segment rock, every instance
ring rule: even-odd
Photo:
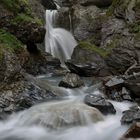
[[[22,78],[14,80],[12,83],[7,84],[1,88],[0,95],[0,110],[3,114],[3,112],[7,113],[11,113],[23,110],[29,108],[34,105],[38,103],[53,99],[59,98],[63,96],[62,93],[58,94],[57,90],[59,89],[55,90],[55,87],[51,87],[47,82],[36,78],[25,73],[22,73]]]
[[[99,66],[94,63],[88,64],[90,63],[74,63],[71,61],[67,62],[66,63],[66,64],[69,70],[73,73],[75,73],[79,75],[79,76],[88,77],[98,75],[100,69]]]
[[[2,62],[0,64],[0,82],[3,82],[12,81],[16,74],[20,72],[21,68],[20,61],[19,61],[17,56],[14,54],[6,50],[4,50],[2,56],[3,54],[2,58]]]
[[[36,1],[28,0],[28,1],[25,5],[24,1],[17,1],[17,3],[13,2],[12,8],[6,8],[6,4],[7,2],[1,4],[2,8],[3,9],[7,9],[7,13],[10,13],[10,17],[9,14],[4,14],[4,17],[1,17],[0,28],[1,28],[9,32],[14,35],[21,41],[25,44],[29,41],[36,43],[42,43],[44,40],[45,33],[46,31],[44,27],[43,26],[42,19],[39,18],[42,18],[42,15],[40,15],[40,11],[37,15],[36,12],[38,12],[37,8],[35,13],[35,8],[36,2],[39,6],[39,3],[35,0]],[[40,4],[40,9],[43,9]],[[5,10],[1,10],[3,11]]]
[[[28,60],[24,66],[24,68],[26,71],[26,72],[35,76],[49,73],[49,72],[53,74],[53,72],[54,74],[56,70],[60,69],[60,61],[58,59],[54,58],[49,54],[44,52],[39,52],[36,54],[37,53],[30,54],[29,60]]]
[[[127,73],[129,74],[127,75],[132,75],[132,74],[140,72],[140,65],[137,65],[129,69]]]
[[[71,73],[70,73],[66,74],[66,75],[62,80],[61,82],[60,80],[59,86],[69,88],[76,88],[80,87],[84,85],[84,83],[80,78],[78,75]]]
[[[96,5],[98,7],[103,7],[110,6],[111,5],[113,0],[82,0],[80,4],[84,6]]]
[[[130,93],[124,86],[124,82],[125,82],[123,78],[119,77],[113,77],[104,84],[106,89],[106,90],[105,92],[109,99],[115,100],[117,101],[121,101],[125,100],[132,101],[132,99]]]
[[[75,126],[86,125],[88,124],[88,120],[90,119],[93,123],[103,120],[103,117],[101,113],[96,109],[88,106],[82,103],[79,103],[71,101],[65,101],[63,102],[54,102],[39,104],[25,111],[20,117],[21,123],[29,125],[34,125],[36,124],[46,126],[46,127],[55,129],[68,127]],[[89,119],[87,119],[88,117]],[[33,114],[35,115],[32,115]]]
[[[43,6],[47,9],[53,9],[51,10],[57,9],[57,7],[53,0],[40,0]]]
[[[124,101],[125,100],[132,101],[132,99],[130,95],[130,93],[124,86],[122,89],[121,95]]]
[[[125,85],[132,93],[135,97],[140,97],[140,79],[136,79],[132,80],[127,80],[125,81]]]
[[[122,86],[123,86],[124,82],[125,81],[121,78],[117,77],[115,77],[111,78],[106,84],[105,82],[105,85],[107,88],[113,88],[111,89],[116,88]]]
[[[131,110],[124,111],[123,114],[123,115],[121,119],[121,123],[124,124],[130,124],[136,121],[136,122],[140,122],[140,111],[139,106],[135,107],[129,109]]]
[[[111,103],[107,101],[102,97],[99,95],[94,95],[90,94],[92,95],[88,95],[84,98],[86,99],[84,100],[87,105],[94,107],[100,110],[103,114],[107,115],[108,114],[115,114],[116,112],[115,108],[114,107]]]
[[[125,133],[123,137],[126,138],[136,138],[134,139],[139,138],[140,138],[140,123],[138,123],[134,122],[129,128],[126,133]]]

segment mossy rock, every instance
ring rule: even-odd
[[[92,51],[97,54],[101,56],[101,57],[105,57],[109,55],[111,53],[112,49],[116,47],[116,46],[115,43],[116,45],[116,40],[112,40],[108,43],[107,44],[105,47],[106,48],[101,48],[101,47],[94,45],[96,44],[91,44],[89,41],[89,40],[92,41],[90,40],[94,41],[94,37],[92,38],[91,38],[87,41],[81,41],[78,46],[79,47],[87,50]]]
[[[11,24],[17,25],[20,24],[31,23],[32,22],[36,23],[41,26],[43,25],[42,21],[38,18],[37,17],[35,18],[26,14],[22,13],[21,13],[17,15],[12,19],[11,18],[11,22],[10,20]]]
[[[127,26],[129,30],[130,33],[139,33],[140,31],[140,24],[136,23],[130,23],[132,24],[127,24]]]
[[[88,50],[92,51],[98,54],[103,57],[107,56],[108,54],[108,52],[106,50],[96,46],[97,45],[91,44],[90,43],[85,41],[81,41],[78,46],[78,47]]]
[[[31,10],[27,0],[1,0],[1,4],[8,10],[16,14],[19,12],[25,12],[27,14],[31,14]]]
[[[33,22],[37,23],[40,27],[41,26],[43,25],[43,21],[37,17],[36,17],[33,15],[31,7],[29,3],[28,4],[28,0],[2,0],[1,4],[2,4],[4,8],[5,8],[9,11],[13,13],[14,15],[11,21],[10,20],[11,24],[15,24],[15,25],[29,22]]]
[[[15,51],[21,48],[22,48],[23,44],[13,35],[8,32],[4,31],[6,30],[0,29],[0,49],[1,47],[6,48],[12,51]]]

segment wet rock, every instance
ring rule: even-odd
[[[66,62],[66,64],[69,69],[72,73],[75,73],[79,75],[80,76],[86,77],[98,75],[100,69],[98,65],[94,63],[88,64],[90,63],[80,63]]]
[[[140,79],[135,79],[131,80],[127,80],[125,81],[125,85],[132,93],[135,97],[140,97]]]
[[[95,95],[89,94],[91,95],[87,95],[85,98],[85,100],[84,100],[87,105],[94,107],[100,110],[103,114],[107,115],[108,114],[115,114],[116,112],[115,108],[114,107],[111,103],[107,101],[102,97],[99,95]]]
[[[125,82],[122,78],[116,77],[114,77],[112,78],[105,83],[106,92],[105,90],[105,92],[109,99],[115,100],[117,101],[121,101],[125,100],[132,101],[131,94],[130,96],[130,91],[124,87],[124,82]]]
[[[38,79],[31,76],[27,78],[28,73],[26,76],[26,79],[23,75],[22,79],[20,79],[8,84],[8,85],[6,84],[2,89],[1,87],[0,96],[0,110],[3,114],[3,112],[7,113],[11,113],[23,110],[28,108],[38,103],[53,99],[59,98],[62,95],[57,94],[57,92],[54,88],[54,87],[49,86],[46,82],[43,81]]]
[[[136,122],[138,123],[134,122],[127,131],[124,135],[123,137],[126,138],[140,138],[140,123]]]
[[[140,122],[140,111],[139,106],[134,107],[130,108],[130,110],[125,111],[124,110],[123,115],[121,119],[121,123],[124,124],[130,124],[136,121],[136,122]]]
[[[123,86],[121,93],[121,95],[124,101],[125,100],[132,101],[132,99],[130,95],[130,92],[124,87]]]
[[[112,78],[107,82],[105,84],[106,87],[109,88],[113,89],[114,88],[119,88],[121,85],[121,88],[124,83],[124,80],[121,78],[118,77],[114,77]]]
[[[103,117],[101,113],[96,109],[88,106],[82,103],[79,103],[71,101],[63,101],[63,102],[45,103],[37,105],[24,112],[20,117],[22,123],[24,124],[33,125],[37,124],[42,125],[46,127],[55,129],[68,127],[75,126],[87,125],[89,122],[89,118],[93,124],[94,123],[103,120]],[[32,115],[33,114],[35,115]]]
[[[2,121],[7,119],[9,114],[7,114],[3,112],[1,113],[0,111],[0,122],[2,119]]]
[[[47,74],[48,72],[53,73],[53,71],[54,71],[60,68],[60,61],[58,59],[54,58],[49,54],[44,52],[39,52],[36,54],[37,53],[33,54],[30,54],[29,60],[28,60],[24,66],[24,70],[25,69],[27,73],[34,75],[34,76],[43,74]]]
[[[60,80],[59,86],[69,88],[76,88],[80,87],[84,85],[84,83],[80,78],[78,75],[71,73],[70,73],[66,74],[66,75],[62,80],[61,82]]]

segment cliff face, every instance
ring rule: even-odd
[[[92,0],[73,1],[71,0],[68,1],[64,0],[63,4],[63,8],[59,9],[60,13],[59,15],[61,20],[57,23],[61,26],[72,31],[76,39],[80,41],[79,45],[76,48],[73,54],[72,59],[76,61],[84,63],[87,62],[93,63],[92,62],[99,64],[101,68],[101,74],[105,70],[109,75],[110,73],[117,74],[123,74],[129,67],[135,63],[140,64],[140,1],[138,0]],[[71,23],[69,22],[68,15],[71,15]]]
[[[39,1],[37,0],[31,1],[33,0],[2,0],[0,4],[0,83],[6,83],[10,81],[14,81],[14,79],[20,72],[26,61],[28,60],[29,56],[25,46],[27,45],[28,49],[33,51],[36,50],[36,45],[32,44],[38,43],[42,43],[44,39],[45,34],[44,23],[44,11],[43,7]]]

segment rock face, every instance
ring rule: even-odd
[[[82,64],[84,59],[85,60],[91,63],[95,63],[101,66],[103,70],[100,72],[105,74],[103,75],[118,74],[124,74],[127,69],[135,63],[135,62],[139,64],[140,60],[140,48],[139,50],[140,43],[139,36],[140,28],[139,24],[140,20],[139,14],[140,14],[139,8],[140,9],[139,5],[140,5],[139,1],[131,0],[129,2],[126,0],[123,1],[119,0],[113,0],[113,4],[111,0],[104,1],[98,0],[86,0],[78,1],[80,0],[72,1],[74,0],[67,1],[65,0],[63,1],[65,8],[59,9],[60,13],[60,20],[58,24],[63,27],[67,29],[72,31],[77,40],[81,41],[74,51],[72,58],[72,60],[80,61]],[[106,7],[111,4],[110,8]],[[69,19],[65,17],[71,17]],[[100,8],[103,6],[105,8]]]
[[[96,95],[87,95],[85,98],[85,103],[90,106],[94,107],[101,111],[102,113],[106,115],[109,114],[115,114],[116,112],[115,108],[114,107],[110,102],[106,101],[103,97]]]
[[[47,100],[57,97],[58,94],[57,94],[50,89],[48,85],[48,88],[46,83],[45,88],[41,86],[36,82],[34,80],[30,81],[33,78],[29,77],[29,82],[27,77],[25,81],[25,78],[23,73],[23,77],[20,77],[13,82],[8,85],[5,85],[5,87],[1,88],[0,95],[0,113],[10,113],[20,111],[28,108],[40,102],[44,102],[42,101]],[[43,85],[43,83],[40,84]]]
[[[41,11],[39,11],[36,7],[35,9],[35,5],[38,5],[39,8],[43,10],[43,8],[41,8],[41,4],[40,4],[35,0],[34,2],[31,0],[26,1],[28,2],[16,0],[16,2],[14,1],[11,2],[11,5],[9,5],[3,0],[2,0],[1,7],[1,14],[0,19],[1,17],[0,28],[1,28],[9,32],[14,35],[21,41],[26,44],[29,41],[36,43],[42,43],[44,39],[45,33],[45,28],[44,30],[42,19],[39,18],[43,18],[42,15],[45,12]],[[39,14],[35,14],[37,12]],[[34,11],[36,10],[36,12]]]
[[[71,73],[70,73],[66,74],[66,75],[62,80],[61,82],[60,80],[59,86],[69,88],[76,88],[80,87],[84,85],[84,83],[80,78],[78,75]]]

